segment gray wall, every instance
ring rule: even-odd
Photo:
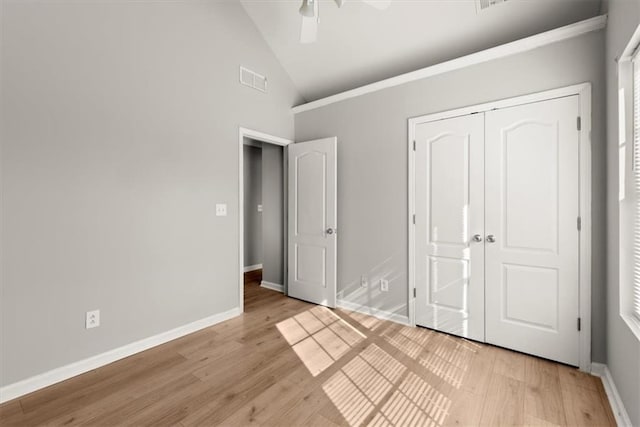
[[[259,147],[243,145],[243,175],[244,197],[244,243],[243,247],[244,253],[244,266],[251,266],[262,263],[263,257],[263,247],[262,236],[263,232],[262,223],[262,213],[258,211],[258,205],[262,203],[262,193],[263,189],[262,174],[262,149]]]
[[[607,156],[608,160],[607,177],[607,229],[608,233],[606,258],[607,262],[607,318],[606,322],[607,350],[607,363],[619,393],[633,424],[640,427],[640,343],[620,316],[619,241],[618,166],[618,111],[617,100],[618,86],[616,58],[620,56],[640,22],[640,2],[630,0],[613,0],[608,2],[609,15],[606,33],[606,47],[607,111]]]
[[[602,261],[605,257],[605,134],[604,32],[597,32],[520,54],[358,97],[296,115],[296,140],[300,141],[336,135],[338,139],[338,219],[340,231],[338,243],[338,290],[346,300],[403,315],[407,315],[407,172],[407,118],[584,82],[593,83],[593,291],[593,357],[595,361],[605,361],[605,267]],[[384,294],[379,291],[378,280],[382,275],[390,279],[389,292]],[[360,275],[368,275],[370,284],[366,290],[359,287]]]
[[[262,173],[263,214],[262,218],[263,222],[262,228],[263,232],[263,280],[277,284],[284,284],[284,222],[284,206],[283,147],[265,143],[262,147],[262,160],[263,164]]]
[[[2,0],[1,34],[1,144],[2,240],[0,385],[5,385],[132,342],[237,307],[239,274],[238,237],[238,125],[287,138],[293,138],[293,120],[289,108],[300,100],[289,79],[258,32],[237,2],[203,1],[26,2],[21,0]],[[238,84],[238,67],[242,64],[269,77],[268,95]],[[85,311],[100,308],[103,323],[98,329],[84,330]],[[228,203],[228,217],[215,217],[215,203]]]

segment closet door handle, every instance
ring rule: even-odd
[[[489,243],[494,243],[496,241],[495,236],[490,234],[486,237],[486,241]]]
[[[482,242],[482,238],[480,234],[475,234],[472,238],[473,241],[476,242]]]

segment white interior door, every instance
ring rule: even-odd
[[[416,175],[415,198],[416,205],[415,236],[416,324],[476,340],[484,340],[484,251],[482,242],[484,223],[484,132],[483,114],[478,114],[420,124],[415,128],[416,148],[415,171]]]
[[[490,343],[573,365],[579,365],[579,335],[577,324],[579,313],[579,232],[577,226],[579,211],[579,134],[577,128],[579,101],[577,95],[543,102],[486,112],[486,171],[486,225],[485,229],[486,291],[486,340]]]
[[[334,308],[336,301],[337,207],[337,138],[334,137],[288,145],[288,296]]]

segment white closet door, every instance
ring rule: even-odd
[[[483,115],[479,114],[416,125],[416,185],[415,189],[416,215],[416,324],[476,340],[484,340],[484,250],[482,241],[474,241],[473,236],[481,239],[483,235],[484,172]]]
[[[579,212],[579,132],[576,125],[579,112],[578,96],[572,96],[553,100],[486,112],[485,170],[486,260],[486,342],[573,365],[579,365],[579,333],[577,327],[579,308],[579,232],[576,225]]]
[[[322,139],[288,145],[288,197],[289,201],[288,216],[288,296],[331,307],[336,306],[337,261],[337,137]]]

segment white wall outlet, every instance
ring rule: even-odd
[[[389,289],[389,281],[385,279],[380,279],[380,290],[384,292],[387,292]]]
[[[263,206],[262,204],[258,204],[257,207],[257,211],[259,212],[263,212]]]
[[[362,275],[361,277],[360,284],[362,288],[367,288],[368,286],[368,281],[366,276]]]
[[[225,204],[216,204],[216,216],[227,216],[227,205]]]
[[[95,311],[90,311],[86,312],[86,318],[85,323],[86,329],[89,329],[94,328],[100,326],[100,310],[93,310]]]

